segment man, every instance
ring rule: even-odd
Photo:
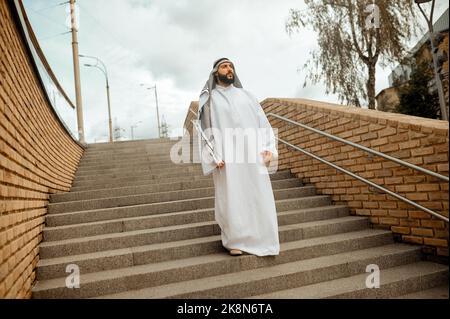
[[[200,95],[198,117],[202,129],[199,135],[201,162],[204,175],[213,174],[215,189],[215,218],[221,229],[221,237],[223,246],[228,249],[231,255],[241,255],[245,252],[259,256],[278,255],[280,247],[279,243],[277,213],[271,182],[267,167],[272,161],[278,158],[275,137],[271,126],[261,106],[255,97],[249,92],[243,89],[232,62],[225,57],[214,62],[210,76]],[[245,135],[241,140],[241,144],[234,140],[239,138],[244,129],[252,134]],[[233,133],[233,138],[228,138],[230,129]],[[241,154],[245,155],[243,160],[238,158]],[[255,136],[263,138],[256,141]]]

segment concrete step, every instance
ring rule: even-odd
[[[161,160],[170,160],[171,148],[163,148],[165,149],[153,150],[142,150],[138,152],[130,153],[115,153],[114,151],[108,152],[104,152],[104,154],[95,155],[85,152],[80,160],[84,163],[90,162],[94,163],[97,161],[101,161],[106,163],[111,162],[123,161],[128,160],[132,161],[135,160],[142,160],[144,159],[156,161]],[[182,154],[178,152],[177,154]]]
[[[105,163],[123,161],[138,161],[148,159],[146,160],[159,161],[166,160],[169,162],[171,161],[170,152],[170,148],[168,149],[162,149],[158,151],[146,152],[142,151],[138,153],[122,154],[117,154],[113,152],[107,153],[103,155],[93,155],[83,154],[80,162],[86,163],[91,162],[91,163],[100,162]]]
[[[90,156],[99,156],[99,157],[110,154],[119,155],[124,155],[137,154],[146,153],[150,154],[154,152],[158,152],[165,151],[172,149],[176,144],[162,144],[161,146],[151,145],[141,146],[137,146],[122,148],[99,150],[86,149],[83,155]]]
[[[132,143],[128,142],[120,144],[116,144],[116,143],[108,145],[88,144],[87,151],[91,151],[95,152],[96,151],[100,152],[103,151],[118,150],[137,149],[161,147],[167,146],[174,145],[180,141],[178,140],[172,140],[174,141],[169,141],[158,143],[153,143],[144,141]]]
[[[210,208],[214,208],[214,196],[209,197],[181,200],[168,202],[144,204],[124,207],[100,209],[56,214],[47,214],[45,220],[46,226],[51,227],[65,225],[69,225],[114,219],[153,215],[166,213],[196,210]],[[330,196],[325,195],[316,195],[307,197],[279,200],[275,200],[276,208],[277,212],[302,208],[310,208],[314,207],[327,206],[331,204]]]
[[[151,154],[154,152],[158,152],[171,150],[176,144],[163,144],[159,146],[155,145],[136,146],[119,148],[100,150],[86,149],[83,155],[90,156],[99,156],[99,157],[110,154],[119,155],[142,154]]]
[[[172,259],[177,259],[191,257],[202,254],[206,254],[223,250],[221,242],[220,235],[209,236],[185,240],[171,242],[167,242],[143,246],[133,247],[90,254],[41,259],[39,264],[46,265],[52,265],[59,264],[63,261],[69,263],[79,260],[83,261],[85,257],[89,259],[103,258],[105,257],[109,260],[115,256],[120,259],[124,252],[128,254],[130,250],[144,254],[148,257],[147,262],[154,262]],[[348,216],[348,207],[344,206],[329,206],[329,207],[295,210],[278,213],[278,220],[279,226],[317,221]],[[148,228],[165,226],[170,222],[170,218],[175,219],[181,214],[168,214],[164,216],[161,223],[155,223],[151,224],[149,219],[142,222],[145,226],[139,223],[139,227],[144,227]],[[214,220],[214,210],[204,210],[205,220]],[[100,231],[92,232],[80,233],[75,237],[91,236],[100,234]],[[186,223],[202,222],[202,216],[196,219],[188,215]],[[371,230],[362,230],[374,235],[379,233]],[[105,233],[110,233],[115,231],[105,227]],[[96,268],[93,260],[88,269]],[[98,263],[106,268],[107,263],[102,261]],[[111,266],[116,264],[121,265],[121,260],[111,264]],[[280,241],[288,238],[282,234]],[[391,240],[392,236],[390,232],[386,232]],[[51,277],[51,271],[46,275]],[[138,257],[134,256],[134,262]],[[70,230],[66,232],[74,232]],[[63,237],[58,239],[66,239]],[[80,227],[84,226],[81,223]]]
[[[112,158],[113,155],[115,159],[122,159],[135,157],[140,158],[138,157],[156,158],[165,156],[169,158],[171,154],[177,155],[181,155],[183,150],[179,148],[175,145],[170,146],[154,148],[142,148],[138,150],[134,150],[124,151],[115,150],[99,152],[85,151],[83,155],[82,159],[91,161],[97,159]],[[185,149],[186,153],[189,149]]]
[[[117,160],[112,158],[105,160],[94,160],[90,161],[81,159],[77,169],[88,169],[97,168],[98,166],[111,165],[117,165],[121,167],[132,166],[142,166],[146,164],[152,165],[154,166],[168,164],[177,165],[178,163],[172,161],[170,157],[166,156],[162,157],[154,158],[147,156],[145,157],[143,156],[138,158],[122,159]],[[190,164],[190,162],[187,163]]]
[[[93,191],[122,188],[127,187],[133,187],[154,185],[158,185],[161,183],[167,183],[186,182],[191,181],[193,182],[209,180],[213,181],[212,175],[205,176],[201,175],[199,176],[181,176],[173,178],[167,178],[163,181],[159,180],[151,180],[153,179],[127,182],[121,182],[120,184],[114,183],[110,183],[102,185],[78,186],[72,186],[70,192]]]
[[[101,221],[51,227],[44,227],[43,232],[44,241],[52,241],[83,237],[134,230],[171,226],[210,221],[214,221],[214,208],[196,210],[136,217],[107,220]],[[310,208],[304,208],[278,212],[278,220],[279,226],[288,224],[292,224],[341,217],[349,215],[347,206],[337,205],[332,205]]]
[[[174,143],[180,140],[180,138],[173,138],[175,139],[167,138],[160,138],[162,139],[156,138],[158,139],[145,139],[125,141],[115,141],[112,143],[107,142],[101,143],[93,143],[87,144],[87,149],[92,150],[113,149],[118,148],[138,146],[153,145],[158,145],[170,143]]]
[[[103,146],[91,144],[88,144],[86,151],[93,152],[102,152],[119,150],[119,151],[123,150],[132,149],[144,149],[148,148],[167,147],[173,145],[174,145],[178,142],[174,140],[175,141],[171,141],[162,143],[150,143],[146,142],[138,143],[128,143],[120,145],[115,145]]]
[[[448,282],[448,266],[430,262],[420,261],[385,269],[380,269],[380,284],[379,288],[366,288],[366,279],[370,274],[363,269],[360,270],[360,274],[310,285],[253,296],[250,298],[265,299],[321,299],[326,298],[359,299],[368,298],[372,299],[379,298],[391,298],[432,288],[440,285],[444,282]]]
[[[136,166],[137,167],[149,165],[147,166],[151,168],[167,165],[185,165],[192,164],[191,162],[183,163],[175,163],[170,160],[165,159],[161,160],[151,160],[148,158],[141,158],[139,159],[115,161],[94,161],[85,163],[81,162],[78,167],[78,170],[84,171],[85,170],[93,170],[101,168],[105,166],[114,166],[120,168],[128,168]]]
[[[156,165],[148,164],[150,163],[146,162],[141,165],[113,165],[115,164],[110,165],[106,164],[97,168],[81,169],[79,168],[76,172],[76,176],[94,175],[97,173],[105,174],[112,173],[135,170],[147,169],[160,170],[169,170],[175,168],[183,168],[198,167],[199,165],[195,163],[183,163],[177,164],[173,163]]]
[[[181,240],[217,235],[221,233],[220,228],[215,221],[202,222],[180,225],[134,230],[127,230],[123,232],[63,240],[45,242],[41,243],[39,253],[41,258],[52,258],[70,255],[83,254],[108,250],[132,247],[172,241]],[[317,221],[279,226],[280,235],[284,241],[289,241],[322,236],[329,234],[334,234],[364,229],[368,227],[368,219],[364,217],[354,216],[348,216],[327,220]]]
[[[156,173],[145,173],[139,174],[139,172],[134,173],[127,176],[122,175],[116,178],[112,177],[106,178],[101,178],[85,180],[81,180],[75,179],[72,184],[75,187],[93,186],[97,185],[108,184],[112,184],[116,183],[119,184],[123,182],[127,183],[128,182],[144,180],[163,180],[169,178],[180,177],[180,175],[187,177],[196,176],[204,176],[200,169],[197,168],[195,171],[182,173],[176,172],[172,172]]]
[[[53,194],[50,195],[50,203],[59,203],[86,200],[92,200],[113,197],[128,196],[151,193],[173,191],[187,189],[194,189],[199,188],[214,187],[214,182],[212,178],[210,178],[197,181],[184,181],[186,182],[179,181],[170,183],[152,184],[137,186],[132,186],[117,188],[89,191],[69,192],[65,193]],[[285,179],[271,181],[273,190],[277,189],[303,186],[300,179],[296,178],[289,178]]]
[[[388,268],[416,261],[420,258],[420,249],[407,245],[393,244],[314,258],[284,262],[283,258],[292,258],[293,255],[300,256],[299,251],[295,254],[288,252],[282,255],[262,257],[247,255],[236,257],[229,256],[226,252],[195,257],[149,264],[85,274],[80,277],[80,289],[72,289],[66,288],[65,277],[41,281],[33,288],[33,298],[86,298],[93,297],[114,298],[137,298],[141,296],[145,298],[176,298],[180,296],[187,298],[239,298],[263,292],[290,288],[294,286],[310,284],[326,278],[334,279],[353,275],[358,272],[369,263],[376,263]],[[132,288],[141,290],[127,291]]]
[[[85,254],[39,260],[37,267],[37,279],[41,281],[66,276],[66,267],[71,264],[77,264],[82,274],[135,266],[172,260],[176,260],[226,252],[222,245],[220,235],[149,245]],[[280,241],[280,254],[277,258],[278,263],[301,260],[343,252],[384,245],[393,244],[393,238],[391,232],[383,230],[376,230],[367,229],[358,231],[307,239],[303,239],[289,242]]]
[[[198,188],[183,190],[168,191],[155,193],[145,194],[129,195],[117,197],[79,201],[59,203],[52,203],[48,204],[48,214],[63,213],[98,209],[129,206],[152,203],[173,201],[194,198],[198,198],[214,196],[215,192],[215,187],[208,187],[206,188]],[[301,186],[301,187],[281,189],[275,189],[274,192],[275,199],[285,199],[289,198],[311,196],[316,195],[315,186]]]
[[[438,286],[434,288],[427,289],[404,295],[399,296],[393,299],[445,299],[449,300],[449,288],[448,281],[446,284]],[[440,284],[442,284],[443,280]]]
[[[99,180],[84,180],[78,181],[77,179],[72,183],[72,187],[85,187],[92,186],[111,185],[115,185],[115,187],[124,183],[135,182],[153,180],[156,182],[167,179],[172,178],[180,178],[180,174],[176,172],[168,172],[170,173],[150,174],[134,174],[130,176],[126,177],[112,178],[107,178]],[[269,175],[271,180],[283,179],[293,177],[288,169],[287,170],[279,171]],[[194,177],[196,176],[201,178],[205,177],[200,168],[196,171],[182,174],[183,177]]]
[[[88,298],[92,297],[103,298],[179,298],[183,299],[200,298],[242,298],[257,294],[320,282],[325,278],[334,279],[353,275],[358,272],[369,263],[383,264],[386,268],[417,261],[420,257],[420,248],[401,245],[385,245],[380,247],[376,247],[314,258],[277,264],[278,256],[268,256],[264,258],[251,255],[236,257],[223,253],[172,261],[93,273],[82,276],[80,289],[69,289],[65,287],[65,278],[52,279],[37,285],[34,290],[35,298],[46,298],[60,296],[64,298]]]
[[[79,182],[81,181],[100,180],[104,180],[115,179],[130,176],[136,176],[150,174],[161,175],[169,173],[177,173],[181,175],[186,173],[202,173],[201,167],[197,165],[186,166],[182,165],[175,165],[175,164],[171,167],[160,169],[141,167],[140,168],[136,167],[133,169],[120,169],[113,171],[94,171],[89,173],[75,175],[74,179]]]

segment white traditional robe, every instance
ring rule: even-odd
[[[259,256],[278,255],[280,250],[277,215],[273,191],[268,169],[264,164],[260,152],[267,150],[273,153],[272,161],[277,160],[278,156],[275,137],[271,126],[259,102],[250,92],[232,85],[224,87],[218,85],[211,91],[211,125],[222,133],[222,141],[214,134],[214,146],[219,154],[219,158],[224,160],[225,164],[221,169],[217,168],[215,163],[208,164],[202,161],[204,176],[213,173],[215,189],[215,218],[221,229],[221,237],[223,246],[228,249],[239,249],[245,252]],[[234,160],[227,162],[227,154],[236,154],[236,138],[230,142],[225,142],[225,128],[239,129],[251,128],[255,129],[264,128],[267,133],[263,139],[258,139],[259,143],[255,143],[253,139],[244,138],[244,161],[238,162]],[[255,160],[248,156],[249,152],[253,153]]]

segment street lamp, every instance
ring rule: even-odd
[[[133,129],[137,127],[137,124],[142,123],[142,121],[140,121],[136,123],[131,126],[131,140],[135,140],[134,139]]]
[[[157,92],[156,83],[155,85],[151,87],[148,87],[145,89],[149,90],[154,89],[155,91],[156,108],[157,112],[157,116],[158,132],[158,137],[161,138],[161,129],[159,115],[158,99]],[[145,86],[145,84],[140,84],[141,86]]]
[[[434,8],[435,4],[435,0],[415,0],[415,2],[418,6],[422,14],[425,18],[428,26],[429,32],[430,42],[432,55],[435,80],[438,92],[442,119],[448,121],[448,117],[442,83],[439,72],[438,73],[439,65],[439,58],[437,54],[438,48],[434,41],[438,34],[434,34],[433,19]],[[430,17],[428,18],[426,14],[420,5],[421,4],[431,2],[432,2],[431,7]]]
[[[106,66],[100,59],[96,57],[83,55],[78,55],[81,57],[96,59],[97,63],[97,64],[94,65],[90,64],[83,64],[87,67],[94,67],[100,70],[101,70],[105,77],[106,83],[107,100],[108,106],[109,127],[109,142],[113,143],[112,123],[111,114],[110,99],[109,86],[109,82],[107,70]],[[104,68],[99,67],[98,64],[99,62],[103,67]]]

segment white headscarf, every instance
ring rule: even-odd
[[[219,66],[224,63],[231,63],[233,67],[234,71],[234,81],[233,85],[238,88],[242,88],[242,85],[237,74],[233,63],[229,59],[225,58],[221,58],[214,62],[212,71],[210,73],[209,77],[204,86],[200,94],[199,104],[197,116],[197,119],[200,123],[201,129],[204,131],[211,128],[211,115],[210,110],[211,98],[211,94],[212,90],[216,87],[216,83],[215,74],[218,70]],[[211,134],[210,130],[204,133],[211,143],[213,145],[214,138]],[[201,146],[205,146],[206,141],[202,141]]]

